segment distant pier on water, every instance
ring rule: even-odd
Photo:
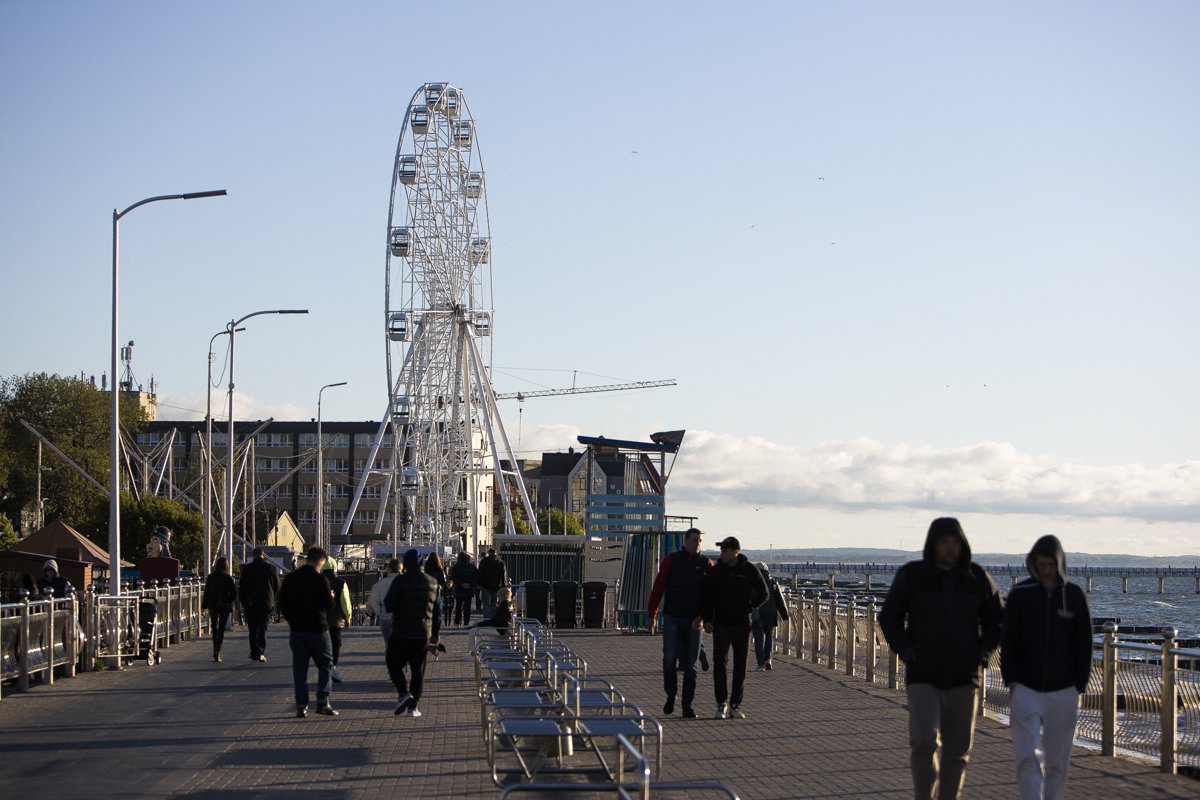
[[[894,576],[902,564],[885,563],[773,562],[768,564],[771,574],[775,577],[788,576],[797,581],[801,578],[814,578],[826,580],[830,588],[835,588],[838,575],[862,576],[866,591],[872,590],[872,579],[876,576]],[[1194,579],[1196,593],[1200,595],[1200,567],[1147,567],[1091,566],[1086,565],[1079,567],[1069,567],[1067,572],[1080,579],[1087,592],[1092,592],[1094,577],[1120,577],[1122,585],[1122,593],[1129,593],[1129,580],[1134,577],[1154,576],[1158,579],[1158,594],[1165,594],[1165,582],[1168,577],[1190,577]],[[982,565],[994,576],[1009,575],[1012,584],[1028,576],[1028,568],[1023,564],[1011,565]]]

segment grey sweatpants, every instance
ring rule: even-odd
[[[911,752],[911,767],[915,800],[956,800],[960,797],[972,746],[978,702],[978,689],[970,685],[943,690],[924,683],[908,685],[907,690],[909,713],[909,736]]]

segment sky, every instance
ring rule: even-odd
[[[309,308],[308,316],[258,316],[236,340],[237,417],[311,419],[322,384],[348,382],[323,394],[323,419],[376,420],[386,409],[383,279],[392,165],[409,98],[423,82],[448,81],[465,92],[487,178],[495,304],[492,372],[497,392],[674,378],[675,388],[505,402],[504,423],[520,456],[575,446],[578,434],[645,440],[654,430],[688,430],[668,483],[668,511],[753,548],[858,546],[919,549],[933,516],[959,516],[976,552],[1024,552],[1038,535],[1057,532],[1072,553],[1200,554],[1200,427],[1197,423],[1200,271],[1200,6],[1193,2],[842,2],[462,2],[434,7],[405,2],[0,2],[0,376],[40,372],[101,377],[110,361],[112,214],[148,196],[227,188],[228,197],[147,205],[121,220],[120,340],[134,342],[135,379],[157,385],[161,419],[203,417],[209,339],[231,320],[264,308]]]

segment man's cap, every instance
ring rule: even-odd
[[[740,541],[735,537],[729,536],[717,543],[717,546],[722,549],[735,549],[740,550]]]

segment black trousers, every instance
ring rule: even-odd
[[[455,624],[465,625],[469,625],[472,611],[472,604],[473,600],[471,595],[458,595],[456,599],[454,617]]]
[[[227,627],[231,613],[231,608],[216,610],[210,608],[209,613],[211,626],[214,653],[219,655],[223,643],[225,628]]]
[[[337,624],[330,625],[329,632],[332,648],[332,665],[335,666],[337,665],[342,643],[342,633],[341,629]]]
[[[727,700],[734,706],[742,704],[747,667],[750,636],[750,623],[729,625],[715,623],[713,633],[713,675],[715,698],[718,704],[723,704]],[[732,686],[727,688],[727,655],[732,648],[733,658]]]
[[[393,636],[388,642],[386,653],[386,662],[389,676],[396,688],[399,696],[409,693],[415,698],[411,706],[415,708],[422,695],[424,673],[428,651],[426,639],[404,639]],[[409,676],[404,675],[407,667]]]
[[[268,627],[271,615],[271,609],[246,608],[245,613],[249,636],[250,658],[256,658],[260,655],[265,654]]]

